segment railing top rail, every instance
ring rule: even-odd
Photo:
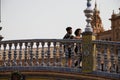
[[[30,42],[28,43],[33,42],[56,42],[67,43],[71,43],[69,42],[74,43],[72,42],[81,43],[82,41],[83,40],[69,39],[23,39],[19,40],[10,40],[0,41],[0,44],[4,44],[15,43],[21,43]],[[92,43],[97,44],[101,44],[114,45],[120,45],[120,42],[112,41],[96,40],[93,40]]]
[[[14,43],[19,43],[32,42],[58,42],[65,43],[72,42],[81,43],[81,40],[71,39],[23,39],[19,40],[10,40],[0,41],[0,44],[4,44],[7,43],[5,44]]]
[[[113,45],[118,45],[119,47],[120,43],[120,42],[112,41],[99,40],[93,40],[92,42],[95,44],[100,44]]]

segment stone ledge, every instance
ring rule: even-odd
[[[47,78],[49,79],[47,80],[51,80],[49,78],[55,78],[53,80],[59,79],[74,80],[89,80],[87,79],[92,80],[118,80],[113,78],[108,78],[104,77],[96,76],[92,74],[77,73],[73,73],[61,72],[47,71],[39,71],[41,72],[37,71],[39,72],[20,72],[24,75],[25,75],[27,80],[32,79],[30,78],[34,78],[34,80],[37,80],[35,79],[40,80],[42,80],[40,78],[42,77]],[[11,72],[3,72],[5,73],[0,73],[0,76],[3,76],[1,77],[0,78],[5,78],[7,76],[8,77],[9,76]]]

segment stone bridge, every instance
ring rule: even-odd
[[[95,40],[95,36],[92,32],[92,29],[90,23],[93,10],[91,9],[91,5],[90,1],[92,0],[87,0],[87,7],[85,11],[84,9],[85,14],[87,23],[85,30],[86,31],[82,33],[82,40],[66,39],[36,39],[20,40],[16,40],[0,41],[0,80],[6,80],[10,79],[11,72],[16,72],[16,74],[11,76],[16,79],[17,74],[19,78],[21,74],[26,77],[26,80],[64,80],[64,79],[71,80],[89,80],[87,79],[94,80],[113,80],[117,79],[120,80],[120,42],[108,41]],[[23,77],[18,79],[20,80],[25,80]],[[75,52],[75,50],[77,46],[77,50]]]

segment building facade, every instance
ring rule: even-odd
[[[115,14],[113,10],[113,14],[112,14],[110,19],[109,19],[111,22],[111,30],[104,30],[104,29],[100,15],[100,11],[97,9],[97,5],[95,2],[95,7],[93,13],[91,24],[93,29],[93,33],[96,34],[96,39],[99,40],[115,41],[120,41],[120,12],[116,14]]]

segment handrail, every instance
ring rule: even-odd
[[[10,40],[0,41],[0,44],[6,43],[10,44],[8,43],[15,43],[28,42],[66,42],[64,43],[71,42],[81,42],[83,40],[70,39],[22,39],[20,40]]]
[[[100,40],[93,40],[92,42],[95,44],[105,44],[114,45],[118,45],[119,47],[120,43],[118,40],[118,42],[114,41],[110,41]]]

